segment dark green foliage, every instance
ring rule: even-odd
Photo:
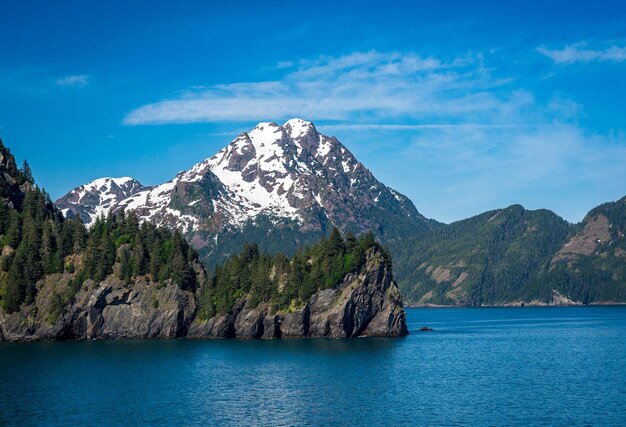
[[[475,217],[435,229],[419,237],[407,239],[406,248],[410,253],[405,257],[395,256],[402,261],[395,267],[404,273],[400,285],[404,297],[410,302],[416,302],[429,291],[434,292],[430,302],[442,304],[462,303],[470,305],[497,304],[516,300],[522,298],[529,293],[528,288],[555,253],[562,245],[571,231],[571,225],[553,213],[545,210],[527,211],[517,204],[508,208],[484,213]],[[466,292],[466,299],[457,302],[446,295],[453,287],[453,283],[463,273],[468,274],[462,285]],[[451,271],[450,279],[437,282],[431,273],[438,265]]]
[[[28,163],[27,160],[24,160],[23,165],[20,171],[22,176],[22,179],[27,182],[34,183],[34,179],[32,173],[32,172]]]
[[[104,219],[98,218],[90,229],[83,253],[82,269],[85,278],[90,278],[98,282],[114,272],[114,264],[118,261],[117,276],[127,283],[132,283],[136,277],[150,274],[153,281],[163,282],[170,279],[184,290],[196,290],[196,275],[193,265],[197,260],[197,255],[177,231],[171,232],[148,223],[140,224],[135,214],[126,215],[122,213]]]
[[[30,186],[34,184],[28,163],[26,161],[23,169],[18,169],[15,159],[8,148],[5,146],[0,138],[0,199],[2,199],[13,209],[21,210],[22,202],[24,198],[24,194],[21,187],[25,185]]]
[[[199,252],[201,259],[206,267],[211,270],[226,261],[231,256],[238,253],[246,242],[253,242],[257,244],[261,252],[272,254],[283,253],[291,256],[301,247],[312,245],[326,234],[322,231],[301,232],[299,223],[286,221],[275,225],[268,217],[261,215],[253,223],[249,222],[240,230],[228,230],[220,234],[216,247],[209,246]],[[210,234],[205,237],[209,241],[214,238],[214,234]]]
[[[127,283],[132,283],[136,277],[149,274],[154,281],[170,280],[187,290],[195,290],[197,283],[194,265],[197,261],[197,255],[178,232],[170,232],[149,224],[140,225],[136,216],[120,214],[98,219],[88,233],[80,219],[66,220],[53,205],[47,193],[35,186],[28,162],[19,170],[15,164],[15,159],[0,140],[0,249],[4,251],[0,259],[0,306],[9,313],[19,310],[20,305],[34,302],[37,290],[36,283],[48,274],[64,272],[74,274],[62,299],[65,303],[76,294],[85,280],[90,279],[99,282],[114,272],[114,265],[118,262],[117,275]]]
[[[328,238],[323,238],[313,245],[299,250],[290,258],[280,253],[276,255],[261,254],[256,244],[245,244],[240,254],[230,257],[224,264],[217,266],[208,284],[202,290],[200,298],[200,317],[209,318],[216,314],[228,313],[237,299],[244,295],[248,295],[248,304],[252,306],[269,302],[274,310],[287,310],[292,306],[298,306],[305,302],[318,290],[337,286],[348,273],[356,271],[363,266],[366,258],[365,252],[374,246],[387,253],[385,249],[379,246],[372,233],[365,233],[356,240],[352,234],[344,241],[338,229],[334,228]],[[384,258],[390,268],[390,258],[387,254]]]
[[[8,313],[17,310],[22,303],[33,303],[36,292],[35,283],[45,275],[64,271],[64,258],[71,254],[74,247],[73,238],[84,232],[82,224],[72,224],[65,221],[53,207],[47,195],[36,187],[32,186],[25,189],[22,199],[21,211],[9,207],[7,199],[0,200],[0,210],[7,215],[1,215],[0,230],[5,232],[0,242],[1,246],[15,249],[14,253],[2,260],[2,269],[7,272],[0,284],[0,294],[2,305]],[[71,229],[80,226],[81,232]]]
[[[626,240],[623,236],[626,229],[626,198],[602,205],[590,212],[581,225],[573,226],[548,210],[528,211],[517,205],[501,210],[488,212],[475,217],[435,229],[425,234],[407,239],[405,252],[395,255],[400,287],[406,301],[416,304],[427,292],[433,292],[428,302],[442,304],[488,305],[519,301],[550,301],[554,290],[571,299],[587,303],[606,301],[626,301]],[[560,260],[554,256],[572,236],[584,228],[586,222],[598,215],[606,216],[610,225],[611,239],[599,245],[593,255],[572,254]],[[432,271],[439,266],[451,271],[448,279],[436,281]],[[450,292],[454,289],[453,284],[462,273],[467,275],[460,288],[465,294]]]
[[[47,274],[65,272],[65,258],[83,247],[85,231],[82,223],[74,221],[65,221],[62,216],[54,207],[47,193],[35,185],[29,165],[26,161],[21,169],[16,168],[15,159],[0,140],[0,246],[3,250],[0,265],[0,270],[5,273],[0,275],[0,304],[7,312],[17,311],[22,303],[30,304],[34,301],[36,294],[36,283]]]

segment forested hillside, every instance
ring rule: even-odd
[[[0,258],[0,304],[5,311],[10,313],[18,310],[22,304],[28,305],[34,302],[37,292],[37,282],[47,276],[57,273],[69,275],[69,280],[56,305],[65,305],[76,293],[87,278],[98,282],[113,273],[130,284],[137,276],[148,275],[152,280],[161,282],[171,279],[185,289],[195,289],[197,282],[194,267],[197,263],[197,255],[178,232],[159,229],[147,223],[140,225],[136,216],[120,214],[98,220],[88,232],[79,219],[65,219],[53,205],[48,195],[35,184],[27,163],[21,168],[16,167],[14,158],[8,149],[0,142],[0,243],[2,247]]]
[[[209,318],[215,315],[228,313],[237,299],[244,295],[248,295],[248,304],[251,309],[262,303],[270,303],[270,311],[282,311],[300,307],[310,299],[312,295],[320,290],[336,287],[347,274],[356,272],[364,265],[367,251],[374,248],[381,251],[386,267],[391,270],[391,258],[386,249],[377,243],[372,233],[365,233],[357,239],[350,233],[343,239],[338,229],[334,228],[328,238],[322,238],[314,245],[302,248],[296,252],[294,256],[288,257],[281,253],[274,255],[260,253],[257,244],[245,244],[242,252],[229,258],[224,264],[217,266],[208,284],[203,290],[201,297],[201,317]]]
[[[626,241],[624,237],[626,232],[626,196],[617,201],[603,204],[595,208],[588,213],[581,224],[576,227],[576,231],[552,258],[549,267],[542,274],[539,282],[549,283],[556,289],[560,290],[571,298],[586,303],[592,303],[598,301],[621,302],[626,301]]]
[[[593,303],[626,301],[626,252],[624,235],[626,208],[625,198],[617,202],[605,204],[591,211],[580,225],[572,225],[548,210],[529,211],[518,205],[486,213],[432,230],[421,236],[414,236],[406,241],[406,256],[396,256],[396,268],[401,279],[399,284],[405,298],[410,304],[461,305],[479,306],[530,303],[540,304],[563,303]]]

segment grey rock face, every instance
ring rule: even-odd
[[[128,288],[118,281],[107,281],[97,284],[88,280],[79,292],[53,323],[46,319],[21,311],[10,315],[0,313],[0,340],[17,341],[84,339],[112,339],[177,338],[185,335],[196,311],[196,301],[193,294],[182,290],[176,285],[159,286],[141,280]]]
[[[195,312],[195,300],[192,294],[181,290],[178,286],[171,284],[160,288],[156,285],[145,282],[138,282],[129,289],[120,284],[102,283],[94,287],[86,286],[78,294],[75,301],[59,320],[64,325],[58,338],[110,338],[114,339],[131,338],[174,338],[184,336]]]
[[[252,307],[246,296],[240,298],[228,314],[218,315],[206,320],[196,317],[197,297],[191,292],[182,290],[175,284],[160,285],[141,280],[130,286],[114,279],[108,279],[100,283],[87,281],[75,297],[55,319],[43,313],[51,313],[50,304],[59,287],[65,286],[62,275],[44,280],[40,284],[36,303],[10,315],[0,311],[0,341],[21,341],[83,339],[130,339],[191,337],[196,338],[233,338],[256,339],[316,337],[346,338],[360,336],[402,336],[408,334],[400,294],[384,256],[379,250],[371,249],[367,254],[364,267],[356,273],[347,275],[337,288],[320,290],[304,305],[290,312],[271,312],[268,303]]]
[[[319,291],[303,306],[292,312],[284,313],[270,313],[267,304],[253,308],[249,308],[244,296],[239,300],[228,315],[216,316],[208,320],[196,319],[191,325],[188,336],[197,338],[210,337],[271,338],[327,337],[344,338],[360,336],[403,336],[408,334],[400,293],[381,252],[377,250],[369,250],[364,268],[356,274],[348,275],[336,289],[324,289]]]

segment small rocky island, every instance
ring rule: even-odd
[[[207,319],[201,316],[201,293],[181,288],[172,282],[162,285],[139,277],[131,286],[112,276],[98,283],[88,279],[55,320],[49,317],[60,289],[67,285],[67,277],[59,274],[47,277],[38,283],[38,293],[34,303],[23,307],[17,312],[9,314],[0,311],[0,341],[66,340],[71,339],[130,339],[191,337],[196,338],[273,338],[384,336],[402,336],[408,334],[400,295],[384,256],[378,248],[372,248],[367,251],[364,263],[359,269],[346,275],[337,286],[318,290],[304,303],[286,310],[274,310],[270,302],[253,303],[250,295],[240,296],[227,313],[216,314]]]
[[[229,313],[214,316],[206,320],[195,318],[187,332],[188,337],[289,338],[296,337],[330,337],[387,336],[403,336],[408,333],[400,293],[393,279],[388,261],[379,248],[374,247],[367,250],[364,263],[355,271],[346,274],[336,286],[316,291],[305,304],[276,312],[269,303],[254,305],[249,297],[241,297]]]

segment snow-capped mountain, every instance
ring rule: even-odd
[[[110,211],[115,209],[121,201],[138,192],[146,188],[134,179],[129,177],[113,178],[106,177],[95,180],[92,182],[76,188],[55,202],[55,203],[62,211],[65,216],[76,217],[80,217],[83,222],[88,225],[94,222],[98,216],[106,216]]]
[[[130,183],[129,179],[102,179],[78,188],[57,201],[57,205],[66,212],[78,213],[88,225],[99,215],[122,209],[135,212],[142,221],[150,221],[162,226],[181,229],[196,247],[209,253],[215,253],[218,239],[223,233],[242,234],[245,240],[263,239],[263,235],[273,235],[272,239],[285,239],[300,242],[300,235],[324,233],[331,225],[357,232],[372,229],[381,236],[391,239],[398,233],[428,227],[429,221],[420,214],[409,199],[382,184],[335,138],[320,134],[312,123],[299,119],[291,119],[281,126],[274,123],[260,123],[251,131],[242,133],[229,144],[213,156],[176,175],[172,180],[155,187],[143,188],[138,182],[124,194],[121,182]]]

